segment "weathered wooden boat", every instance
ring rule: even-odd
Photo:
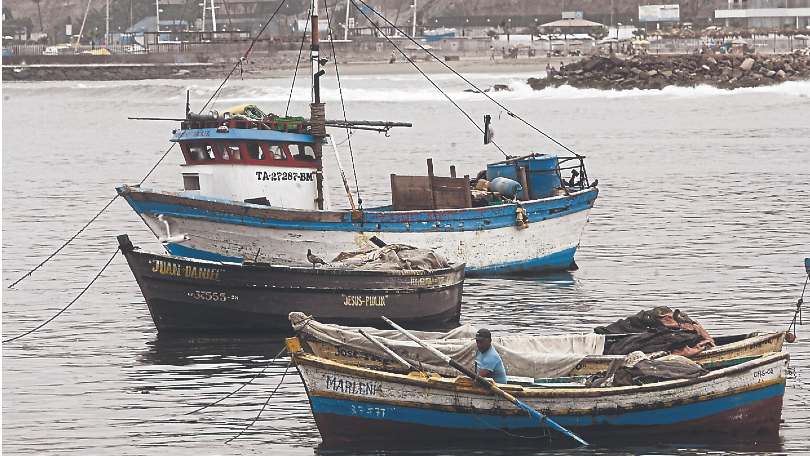
[[[411,326],[426,328],[444,328],[457,325],[460,313],[464,272],[464,264],[430,270],[376,270],[321,267],[294,267],[255,263],[238,264],[206,261],[174,256],[145,253],[137,250],[126,235],[120,235],[119,245],[137,281],[158,331],[163,332],[229,332],[290,331],[287,315],[293,311],[302,311],[326,321],[352,325],[373,325],[381,323],[380,315],[394,315]]]
[[[383,130],[411,124],[376,121],[327,120],[319,89],[322,61],[318,57],[318,33],[312,33],[312,101],[310,118],[266,115],[253,108],[247,112],[242,108],[200,115],[189,111],[171,140],[179,145],[185,162],[182,166],[183,192],[170,192],[125,185],[116,189],[171,254],[214,261],[240,262],[244,259],[288,265],[302,265],[299,254],[303,245],[330,257],[353,249],[373,235],[387,242],[423,246],[455,262],[466,263],[468,274],[527,273],[575,268],[574,256],[590,212],[598,195],[597,182],[588,179],[583,156],[566,149],[563,155],[517,152],[517,156],[487,164],[486,178],[507,177],[523,185],[515,200],[492,200],[480,207],[473,207],[469,176],[457,177],[453,166],[448,177],[437,177],[429,166],[428,176],[391,176],[391,206],[365,208],[355,203],[344,176],[350,210],[330,210],[327,179],[323,164],[324,147],[331,143],[340,165],[336,144],[326,128],[369,129]],[[317,25],[318,5],[314,1],[312,19]]]
[[[624,358],[620,355],[602,355],[604,347],[613,340],[627,335],[600,335],[589,333],[584,334],[549,336],[508,335],[494,338],[493,342],[502,354],[510,375],[533,378],[546,377],[574,377],[587,376],[606,371],[612,361]],[[319,357],[345,364],[395,372],[405,372],[404,367],[358,333],[358,329],[325,324],[304,317],[299,313],[292,313],[289,317],[293,328],[306,351]],[[785,338],[785,332],[755,333],[715,337],[716,346],[705,350],[690,358],[710,369],[733,366],[768,353],[781,351]],[[475,351],[474,336],[476,329],[468,324],[447,332],[420,332],[420,337],[427,341],[438,341],[437,348],[449,355],[469,357]],[[453,369],[436,365],[434,357],[411,342],[404,341],[393,332],[368,329],[368,333],[381,338],[387,345],[395,348],[407,359],[428,365],[433,371],[448,375],[452,373]],[[534,360],[532,351],[551,350],[556,338],[566,338],[559,353],[538,353],[538,358]],[[541,361],[546,362],[553,357],[558,362],[553,366],[542,366]],[[583,340],[578,349],[569,349],[577,343],[578,338]],[[515,364],[510,366],[510,358],[515,358]]]
[[[314,418],[326,446],[372,445],[378,447],[483,442],[515,441],[525,443],[526,439],[545,435],[549,430],[502,398],[493,397],[490,392],[466,378],[453,378],[419,373],[401,374],[348,365],[303,352],[297,337],[288,341],[288,349],[305,385]],[[724,438],[743,440],[774,438],[778,435],[789,355],[785,353],[772,353],[691,379],[673,380],[636,386],[595,388],[545,385],[541,386],[499,385],[506,391],[592,443],[630,437],[635,441],[652,438],[658,441],[694,441],[706,438],[714,441]]]

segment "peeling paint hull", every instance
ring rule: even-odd
[[[432,249],[454,262],[467,263],[467,275],[529,274],[575,268],[574,257],[598,191],[590,189],[568,195],[520,203],[530,220],[526,228],[516,226],[516,205],[507,204],[482,208],[454,209],[431,211],[393,211],[382,208],[365,210],[359,220],[347,211],[308,211],[284,209],[129,187],[122,187],[117,190],[158,238],[166,240],[165,246],[170,253],[215,261],[240,261],[244,258],[289,265],[303,265],[307,248],[323,257],[332,257],[363,245],[369,237],[376,236],[389,243],[401,243]],[[167,240],[181,235],[184,240]]]
[[[378,271],[276,266],[260,264],[226,264],[132,251],[123,251],[142,292],[156,327],[161,332],[237,333],[270,331],[291,332],[288,313],[296,311],[335,323],[360,326],[380,326],[382,314],[419,328],[447,328],[459,322],[464,274],[464,264],[433,271]]]
[[[636,441],[648,438],[656,441],[685,442],[732,440],[765,440],[777,438],[780,423],[788,353],[772,353],[735,366],[713,371],[699,378],[669,381],[638,386],[605,388],[537,387],[503,386],[507,391],[588,440],[597,443],[629,437]],[[539,437],[550,433],[544,426],[516,409],[513,405],[466,381],[446,378],[424,378],[349,366],[300,352],[292,355],[307,389],[313,414],[326,446],[408,446],[439,442],[445,445],[481,440],[527,443],[526,437]],[[558,442],[566,439],[557,434],[550,434]]]

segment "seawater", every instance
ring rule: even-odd
[[[524,82],[529,75],[477,74],[470,77],[483,86],[507,82],[514,90],[490,95],[587,158],[589,177],[599,180],[600,193],[576,256],[580,270],[542,277],[467,279],[462,320],[500,332],[543,334],[582,331],[657,304],[676,307],[703,321],[713,335],[786,328],[805,279],[803,258],[810,255],[810,155],[810,82],[792,82],[772,87],[726,91],[707,87],[615,92],[561,88],[534,93]],[[231,339],[158,337],[133,277],[119,256],[85,295],[64,314],[38,332],[3,347],[3,451],[8,454],[313,454],[321,443],[298,375],[281,360],[233,397],[193,415],[186,413],[222,397],[258,374],[281,348],[281,337]],[[113,196],[115,185],[137,183],[165,151],[174,122],[129,121],[126,116],[183,117],[186,89],[192,95],[192,109],[199,110],[219,80],[118,82],[3,83],[3,162],[2,265],[4,286],[47,256],[95,214]],[[364,205],[387,204],[390,174],[423,174],[426,158],[433,158],[438,175],[448,175],[451,163],[463,174],[473,175],[501,156],[440,94],[415,75],[345,76],[342,81],[348,118],[414,122],[414,127],[381,134],[360,131],[351,137],[351,154],[344,133],[336,133],[350,179],[355,168]],[[117,246],[115,236],[126,232],[142,248],[160,252],[160,246],[124,202],[119,200],[56,258],[12,290],[3,290],[3,338],[14,336],[51,316],[79,293]],[[807,436],[810,425],[810,328],[799,327],[799,342],[787,346],[797,373],[788,383],[778,443],[692,445],[684,435],[678,445],[640,446],[628,438],[611,447],[571,451],[583,454],[613,452],[658,454],[727,452],[810,453]],[[497,141],[507,153],[560,152],[558,148],[447,74],[434,78],[476,121],[491,113]],[[212,107],[221,111],[232,105],[254,101],[266,111],[283,114],[290,94],[290,79],[232,80]],[[181,188],[179,152],[174,148],[144,186],[166,189]],[[303,77],[292,92],[290,114],[305,114],[310,92]],[[347,206],[331,155],[326,156],[331,197],[336,206]],[[342,118],[336,82],[331,78],[323,89],[329,118]],[[281,385],[254,425],[230,444],[223,444],[252,421],[280,381]],[[415,454],[470,454],[470,449],[439,448]],[[509,454],[530,454],[544,450],[532,447],[502,451]]]

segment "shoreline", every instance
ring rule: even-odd
[[[234,63],[138,63],[54,64],[3,65],[3,82],[30,81],[93,81],[171,79],[222,79],[233,67]],[[498,58],[493,61],[487,57],[473,57],[447,62],[450,67],[463,74],[488,73],[506,74],[515,73],[539,73],[545,71],[546,63],[556,67],[576,61],[582,57],[542,57],[515,59]],[[375,61],[359,61],[341,62],[337,65],[341,75],[385,75],[418,74],[410,63],[401,59],[394,63]],[[269,79],[290,77],[295,67],[294,62],[272,60],[264,58],[256,58],[243,65],[242,72],[237,69],[236,74],[245,79]],[[428,74],[451,73],[438,61],[415,60],[419,67]],[[327,71],[334,73],[334,64],[328,64]]]

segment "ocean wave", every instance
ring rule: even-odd
[[[608,99],[642,97],[688,98],[765,94],[769,95],[810,98],[810,81],[789,81],[778,85],[730,90],[708,86],[686,87],[670,86],[660,90],[650,89],[613,90],[583,89],[565,86],[535,91],[526,83],[530,74],[482,74],[464,75],[480,88],[488,88],[495,84],[508,84],[512,91],[487,92],[488,96],[500,101],[535,99]],[[14,97],[49,97],[56,93],[60,96],[92,97],[97,100],[112,99],[116,100],[127,99],[165,102],[185,100],[186,90],[190,91],[192,100],[207,100],[220,83],[214,80],[140,80],[136,81],[76,81],[4,83],[4,95]],[[342,77],[343,99],[348,102],[378,102],[401,103],[444,100],[444,96],[418,75],[399,75],[395,78],[384,78],[377,75],[365,76],[352,75]],[[216,98],[217,105],[250,102],[286,102],[290,94],[290,80],[278,79],[235,80],[225,87]],[[471,87],[450,75],[431,75],[438,86],[454,100],[462,102],[487,101],[484,95],[468,91]],[[292,96],[292,102],[308,102],[311,96],[306,77],[297,81]],[[322,100],[328,103],[339,102],[341,97],[335,81],[329,81],[322,86]]]

